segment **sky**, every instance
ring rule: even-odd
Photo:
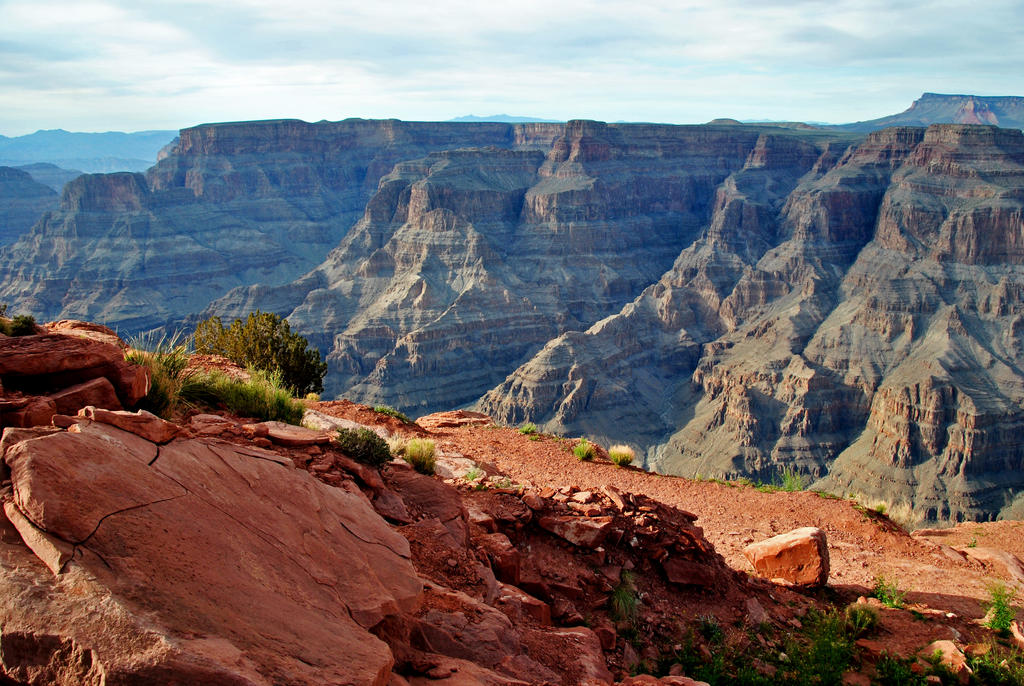
[[[486,0],[224,0],[214,3],[191,0],[0,0],[0,135],[13,136],[53,128],[81,131],[177,129],[205,122],[282,118],[341,120],[349,117],[442,120],[464,115],[512,114],[545,118],[698,123],[721,117],[842,123],[880,117],[904,110],[924,92],[1024,96],[1024,1],[988,0],[984,3],[851,0],[672,1],[532,0],[499,3]]]

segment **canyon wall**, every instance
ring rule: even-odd
[[[547,430],[634,445],[650,468],[687,475],[772,479],[792,468],[832,490],[906,502],[933,521],[991,517],[1024,510],[1012,497],[1024,483],[1018,425],[1024,420],[1024,354],[1018,341],[1024,290],[1024,137],[1019,130],[967,125],[889,128],[864,135],[840,131],[747,126],[612,125],[586,121],[557,124],[450,124],[350,120],[311,124],[287,121],[207,125],[185,130],[156,166],[143,174],[85,175],[66,186],[60,207],[0,254],[0,300],[45,319],[69,317],[106,321],[127,332],[186,324],[211,314],[234,318],[257,308],[281,313],[327,356],[326,394],[397,406],[412,415],[473,404],[506,424],[533,421]]]

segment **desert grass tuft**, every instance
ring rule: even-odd
[[[188,368],[190,356],[187,338],[179,332],[169,337],[163,335],[158,338],[152,335],[139,335],[129,341],[129,347],[125,354],[126,361],[146,367],[150,374],[150,388],[147,394],[139,403],[139,407],[166,419],[170,418],[187,404],[181,396],[182,388],[196,373]]]
[[[303,404],[292,397],[291,392],[283,385],[280,373],[271,373],[250,369],[250,379],[246,381],[234,379],[217,370],[200,372],[188,376],[182,384],[179,396],[187,402],[215,407],[220,406],[242,417],[252,417],[267,421],[279,421],[296,425],[300,424],[305,409]]]
[[[422,474],[433,475],[435,471],[436,460],[434,440],[415,438],[408,441],[405,448],[404,459],[418,472]]]
[[[625,467],[632,463],[635,458],[635,453],[633,449],[626,445],[612,445],[608,450],[609,460],[619,467]]]
[[[580,438],[578,442],[573,449],[573,453],[578,460],[583,461],[592,461],[596,455],[596,449],[594,445],[585,438]]]

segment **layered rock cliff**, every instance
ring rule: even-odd
[[[541,419],[550,430],[594,433],[612,440],[627,437],[648,448],[648,465],[668,472],[716,476],[753,475],[766,480],[792,467],[822,480],[822,487],[909,502],[920,515],[939,520],[990,517],[1011,503],[1022,465],[1019,435],[1024,397],[1017,335],[1022,278],[1019,249],[1024,231],[1024,135],[990,127],[934,126],[927,129],[887,129],[848,149],[834,165],[827,150],[817,162],[794,155],[789,178],[807,169],[792,191],[779,184],[784,197],[740,192],[755,169],[749,163],[720,188],[715,213],[705,233],[662,278],[616,316],[553,342],[484,398],[480,406],[506,420]],[[721,236],[741,223],[747,244],[732,250]]]
[[[708,218],[715,187],[742,164],[759,139],[757,131],[707,127],[619,126],[572,121],[546,153],[487,148],[442,153],[398,165],[383,178],[362,219],[322,265],[295,284],[269,294],[269,302],[287,312],[296,329],[329,351],[328,393],[345,392],[367,401],[384,402],[422,413],[473,401],[557,334],[582,328],[619,310],[669,267],[677,254],[692,241]],[[235,316],[268,298],[265,288],[233,293],[215,305],[212,311]]]
[[[532,421],[554,431],[634,444],[650,467],[675,473],[770,478],[793,468],[833,489],[905,501],[932,519],[985,518],[1011,507],[1023,456],[1016,437],[1024,396],[1020,326],[1024,137],[1016,130],[966,125],[890,128],[867,135],[774,127],[569,124],[440,124],[352,120],[313,124],[291,121],[209,125],[183,131],[175,147],[147,174],[83,176],[66,186],[61,207],[4,252],[0,299],[45,318],[75,316],[106,320],[128,331],[176,324],[200,313],[236,317],[258,307],[284,315],[328,357],[327,393],[394,405],[414,414],[474,403],[504,423]]]
[[[257,283],[272,285],[287,283],[318,264],[361,214],[378,181],[397,161],[435,150],[469,145],[546,146],[561,128],[541,125],[441,125],[352,120],[330,124],[281,121],[202,126],[182,131],[174,148],[145,174],[84,175],[65,187],[60,210],[48,216],[0,257],[8,267],[0,287],[0,301],[10,301],[45,318],[81,318],[117,323],[122,330],[136,331],[173,323],[201,309],[233,287]]]

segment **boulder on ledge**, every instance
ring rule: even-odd
[[[829,572],[829,556],[825,532],[817,527],[803,527],[748,546],[744,549],[744,554],[751,563],[759,576],[770,579],[779,579],[798,586],[822,586],[827,583]]]

